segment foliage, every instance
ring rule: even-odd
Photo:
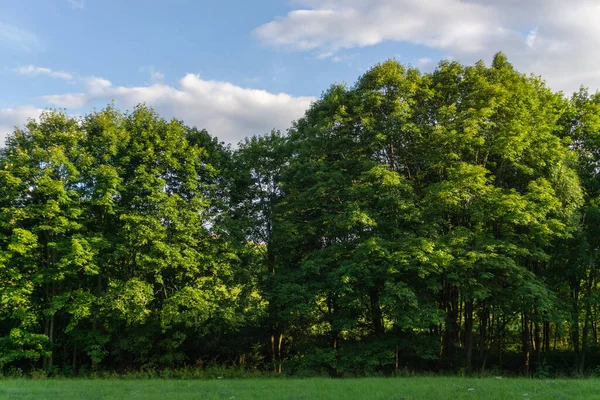
[[[333,84],[285,134],[276,131],[247,139],[232,150],[205,132],[176,120],[166,121],[144,104],[125,114],[111,106],[76,119],[61,111],[46,111],[10,136],[0,155],[0,368],[72,375],[89,371],[170,371],[214,364],[301,374],[311,371],[337,376],[397,374],[406,369],[471,372],[488,368],[513,370],[542,377],[559,370],[589,371],[595,367],[600,319],[600,297],[597,268],[600,242],[600,96],[583,89],[569,98],[551,91],[540,78],[517,72],[502,53],[489,65],[443,61],[429,74],[390,60],[372,67],[352,86]]]

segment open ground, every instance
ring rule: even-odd
[[[152,399],[169,400],[178,399],[281,400],[314,399],[325,400],[342,399],[346,400],[359,399],[403,400],[416,399],[432,400],[441,399],[544,399],[600,399],[600,380],[546,380],[524,379],[431,377],[408,377],[410,378],[310,379],[187,380],[65,380],[58,379],[40,380],[0,380],[0,399],[83,399],[87,400],[106,399]]]

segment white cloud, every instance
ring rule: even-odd
[[[490,15],[488,6],[456,0],[332,0],[317,1],[311,0],[297,1],[306,8],[293,11],[255,29],[255,34],[263,40],[274,45],[300,50],[324,49],[328,51],[373,45],[389,40],[412,42],[438,48],[458,47],[466,51],[477,51],[483,47],[488,36],[502,35],[503,33]]]
[[[139,71],[144,73],[148,73],[150,78],[151,83],[155,83],[154,84],[158,83],[163,84],[165,75],[154,67],[155,66],[143,66],[139,68]]]
[[[600,40],[600,3],[596,0],[574,0],[567,2],[560,0],[307,0],[295,0],[299,8],[256,28],[254,32],[257,37],[272,46],[301,51],[309,51],[329,55],[345,49],[375,45],[385,41],[396,41],[422,45],[436,50],[467,63],[482,59],[489,60],[495,52],[504,51],[519,70],[541,74],[555,90],[575,91],[582,82],[595,89],[600,88],[600,52],[596,51]]]
[[[334,54],[333,50],[328,52],[320,53],[317,55],[317,59],[323,60],[324,59],[331,58]]]
[[[157,71],[151,71],[150,74],[151,81],[154,83],[163,83],[164,81],[164,73]]]
[[[332,57],[332,61],[335,63],[345,62],[347,61],[351,61],[357,58],[360,55],[357,53],[353,53],[349,54],[342,54],[336,55]]]
[[[54,78],[66,80],[73,80],[73,75],[69,73],[60,71],[54,71],[48,68],[31,65],[22,66],[14,70],[20,75],[28,76],[32,76],[45,75]]]
[[[84,93],[66,93],[68,94],[52,95],[48,95],[40,97],[49,105],[61,108],[75,108],[75,109],[84,107],[88,104],[89,100],[89,96]]]
[[[71,109],[83,108],[94,103],[114,101],[120,107],[130,109],[140,103],[146,103],[154,108],[163,116],[180,118],[187,124],[205,128],[213,135],[226,142],[235,143],[247,136],[266,133],[273,128],[284,130],[290,126],[291,121],[302,116],[314,98],[310,97],[296,97],[283,93],[276,94],[262,90],[243,88],[227,82],[205,80],[194,74],[187,74],[179,83],[178,88],[160,83],[137,87],[115,86],[106,80],[98,78],[88,78],[86,82],[87,92],[43,96],[42,100],[53,106]]]
[[[21,107],[14,108],[0,109],[0,147],[3,147],[5,142],[6,137],[9,133],[13,132],[15,127],[21,127],[26,123],[28,118],[35,118],[39,116],[42,110],[32,106],[19,106]]]
[[[94,77],[89,77],[84,79],[86,87],[91,95],[101,95],[112,86],[112,83],[108,80],[102,78]]]
[[[11,25],[0,22],[0,47],[5,47],[30,52],[41,47],[41,43],[37,36],[33,33]]]
[[[346,61],[350,61],[355,59],[360,55],[357,53],[337,53],[332,51],[317,53],[316,58],[322,60],[328,59],[334,63],[338,63]]]
[[[84,9],[84,4],[82,1],[78,0],[67,0],[67,1],[71,6],[72,8],[77,9]]]

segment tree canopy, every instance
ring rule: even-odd
[[[214,364],[297,373],[309,371],[337,376],[371,373],[398,373],[401,369],[467,371],[497,368],[528,374],[553,369],[591,370],[599,360],[600,290],[597,271],[600,238],[600,96],[582,89],[570,98],[550,90],[541,78],[520,73],[499,53],[490,65],[442,61],[431,74],[388,60],[369,69],[353,86],[333,84],[285,134],[274,132],[249,138],[232,148],[178,120],[166,121],[144,104],[124,113],[111,106],[76,119],[59,110],[46,111],[10,136],[0,154],[0,370],[41,368],[69,375],[84,370],[118,370],[174,368]]]

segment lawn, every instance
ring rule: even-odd
[[[236,400],[251,399],[255,400],[330,399],[371,399],[394,400],[423,399],[427,400],[444,399],[545,399],[600,399],[600,380],[551,380],[480,378],[412,377],[408,378],[324,379],[260,379],[238,380],[17,380],[0,380],[0,399],[145,399],[171,400],[176,399],[223,399]]]

